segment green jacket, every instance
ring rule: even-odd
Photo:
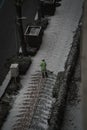
[[[41,71],[46,71],[46,62],[45,61],[41,61],[40,67],[41,65]]]

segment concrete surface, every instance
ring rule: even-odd
[[[5,79],[2,84],[2,86],[0,86],[0,99],[2,97],[9,83],[11,79],[11,75],[10,71],[9,71],[5,78]]]

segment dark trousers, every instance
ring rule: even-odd
[[[42,77],[45,78],[49,77],[48,76],[47,71],[43,71],[42,73]]]

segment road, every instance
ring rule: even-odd
[[[18,41],[16,28],[15,19],[16,15],[15,8],[13,0],[1,0],[0,3],[0,84],[3,79],[7,71],[6,66],[3,64],[5,64],[7,59],[16,54],[17,48],[17,41]],[[27,19],[25,20],[23,20],[24,25],[24,29],[25,29],[25,25],[29,23],[32,23],[37,9],[38,2],[37,1],[39,0],[26,0],[24,4],[23,5],[23,16],[27,17]]]

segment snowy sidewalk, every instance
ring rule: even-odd
[[[49,24],[47,28],[44,33],[42,44],[40,48],[40,49],[37,54],[33,59],[32,65],[31,66],[28,71],[26,75],[22,78],[21,83],[23,87],[20,91],[20,92],[16,99],[13,107],[16,109],[12,109],[12,110],[9,115],[6,122],[5,122],[3,127],[2,130],[12,130],[14,124],[16,124],[15,122],[17,121],[16,116],[18,113],[20,106],[23,102],[24,96],[24,94],[29,87],[29,83],[31,82],[31,77],[36,71],[40,70],[40,66],[39,65],[41,60],[44,59],[45,59],[47,63],[47,67],[49,70],[54,72],[54,74],[56,74],[60,71],[63,71],[64,69],[64,65],[67,58],[67,56],[69,53],[70,49],[74,34],[74,32],[76,29],[77,28],[80,17],[81,17],[83,0],[62,0],[62,4],[61,7],[57,8],[56,9],[55,15],[51,17],[49,17]]]

